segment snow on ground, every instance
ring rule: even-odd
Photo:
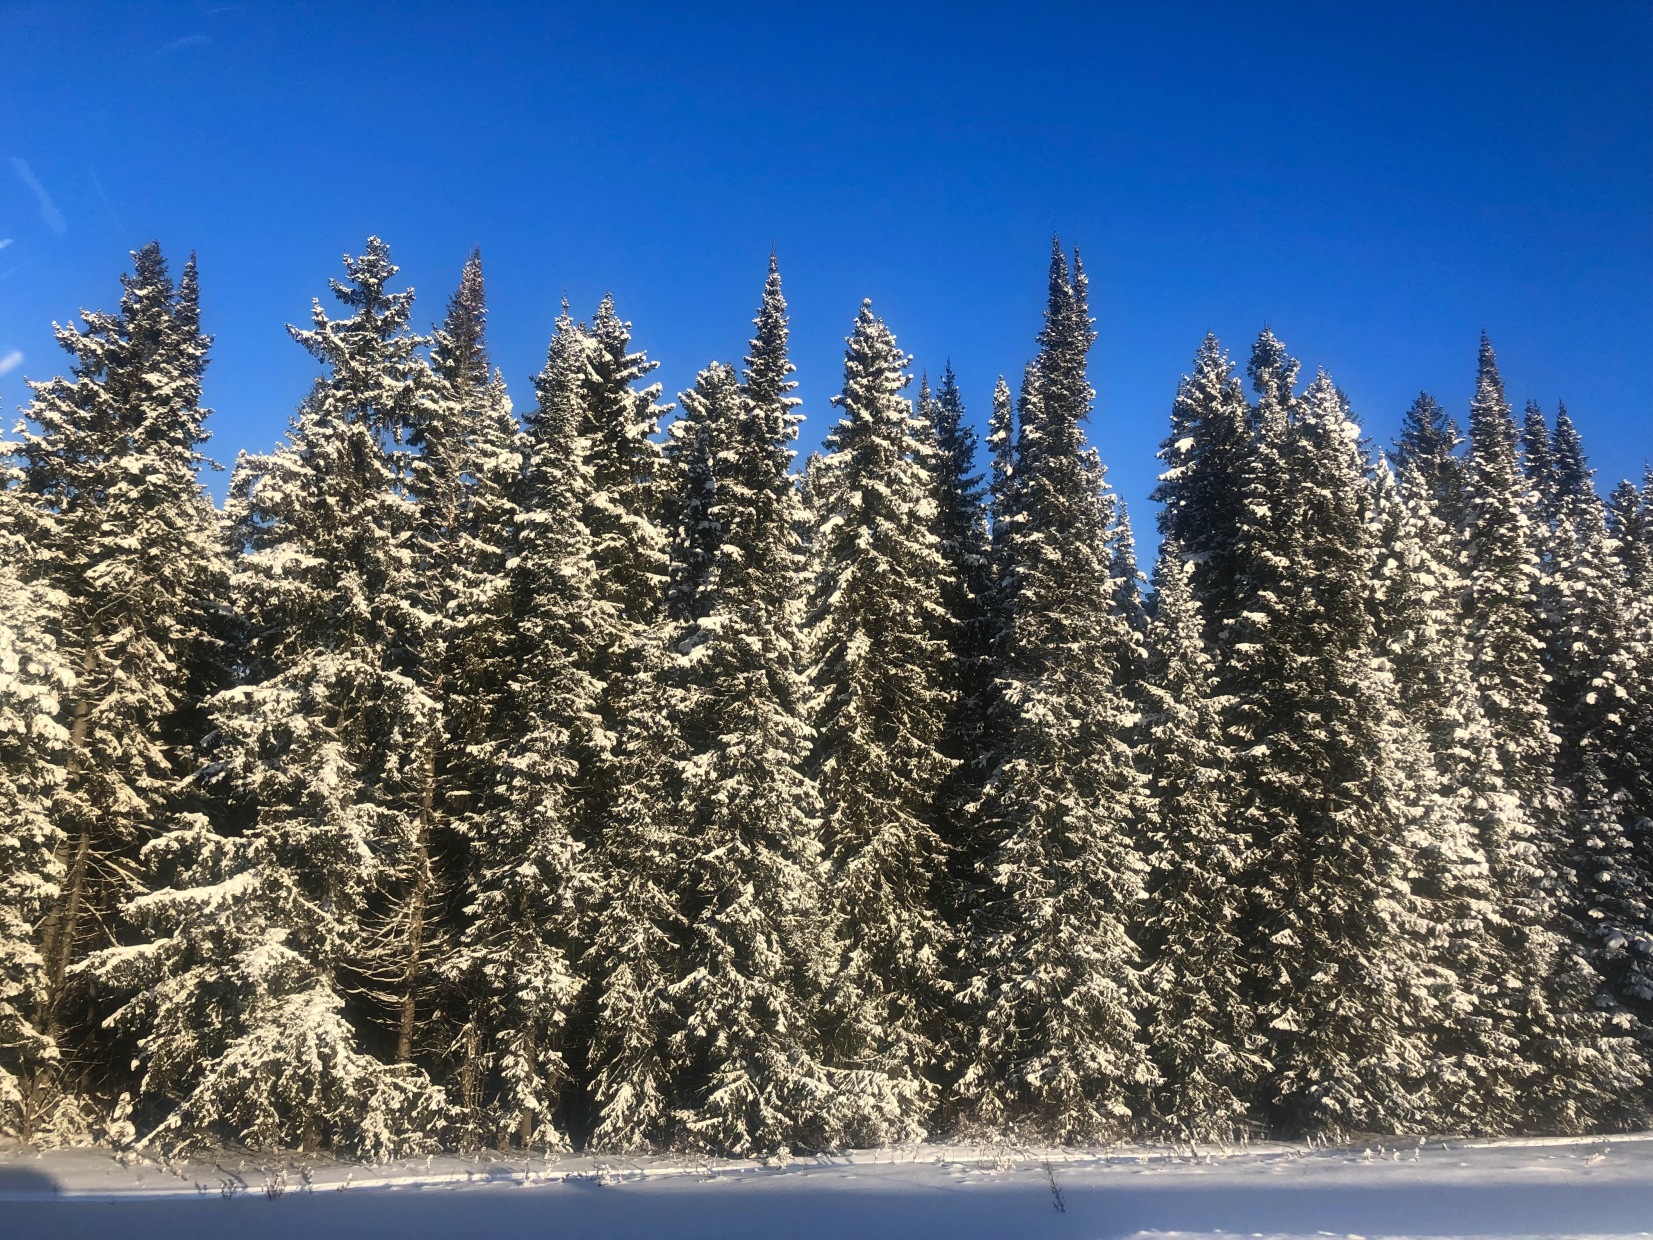
[[[1653,1135],[1606,1139],[1404,1143],[1330,1150],[1269,1143],[1231,1151],[1130,1147],[1084,1152],[932,1145],[764,1165],[729,1161],[573,1156],[534,1160],[440,1156],[370,1168],[299,1158],[220,1155],[171,1164],[95,1150],[0,1153],[0,1238],[98,1237],[102,1240],[209,1237],[398,1240],[444,1237],[559,1237],[831,1240],[1126,1237],[1178,1240],[1194,1237],[1558,1237],[1653,1235]]]

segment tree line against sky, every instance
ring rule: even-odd
[[[1160,546],[1149,581],[1139,572],[1130,522],[1083,430],[1093,408],[1086,275],[1056,247],[1038,350],[1015,391],[1001,378],[979,444],[950,367],[908,399],[911,361],[867,303],[853,321],[835,425],[799,471],[785,301],[773,259],[743,364],[710,364],[671,412],[610,298],[585,322],[564,308],[521,419],[488,357],[482,262],[473,254],[439,328],[420,336],[385,245],[373,238],[295,337],[321,369],[276,449],[237,460],[222,512],[202,490],[206,362],[194,259],[174,282],[156,245],[137,253],[118,309],[58,330],[71,372],[33,385],[0,485],[0,1124],[28,1139],[320,1149],[375,1159],[440,1147],[671,1149],[738,1154],[875,1145],[942,1135],[1069,1141],[1621,1130],[1647,1118],[1653,972],[1653,479],[1600,496],[1566,410],[1515,419],[1485,339],[1466,431],[1423,394],[1391,450],[1374,454],[1328,375],[1309,379],[1266,329],[1241,376],[1210,336],[1176,389],[1158,489]]]

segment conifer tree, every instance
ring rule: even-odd
[[[568,1033],[582,985],[576,962],[592,884],[586,852],[591,811],[584,790],[608,743],[601,713],[601,684],[594,671],[617,640],[618,610],[597,595],[592,540],[585,524],[593,483],[581,432],[590,338],[564,305],[535,387],[539,403],[525,418],[525,469],[506,566],[510,606],[503,647],[509,669],[504,692],[486,718],[477,763],[482,781],[470,826],[466,924],[458,950],[443,970],[466,995],[468,1008],[459,1095],[478,1139],[513,1141],[523,1148],[564,1146],[568,1139],[563,1105],[572,1083]]]
[[[1468,475],[1467,619],[1472,633],[1471,662],[1492,734],[1499,776],[1522,810],[1501,822],[1499,833],[1484,841],[1504,915],[1499,944],[1508,970],[1498,997],[1497,1027],[1515,1044],[1524,1079],[1509,1090],[1520,1097],[1509,1124],[1530,1130],[1581,1131],[1614,1117],[1635,1093],[1640,1062],[1628,1040],[1610,1035],[1602,1016],[1591,1010],[1600,979],[1565,934],[1564,914],[1575,902],[1566,862],[1565,809],[1556,791],[1557,741],[1546,704],[1537,597],[1538,560],[1526,491],[1518,472],[1516,431],[1490,342],[1482,335],[1476,393],[1470,408]]]
[[[985,890],[978,929],[977,968],[964,993],[975,1031],[957,1091],[968,1118],[990,1127],[1020,1130],[1068,1141],[1094,1140],[1123,1130],[1133,1117],[1133,1100],[1153,1074],[1135,1032],[1142,1001],[1135,948],[1126,932],[1140,900],[1144,866],[1130,840],[1142,793],[1126,736],[1133,719],[1117,683],[1113,659],[1124,625],[1107,607],[1111,583],[1102,513],[1081,446],[1082,425],[1094,397],[1086,376],[1086,356],[1094,337],[1082,268],[1071,271],[1058,247],[1052,258],[1049,300],[1034,381],[1022,406],[1016,460],[1016,513],[1005,538],[1005,632],[1000,642],[995,731],[999,749],[979,809],[993,849],[980,870]]]
[[[899,393],[909,380],[895,338],[864,301],[847,345],[840,420],[828,436],[822,464],[831,501],[819,509],[812,547],[813,596],[809,627],[817,736],[812,766],[822,797],[835,920],[846,941],[846,959],[838,983],[842,1012],[839,1053],[844,1060],[889,1081],[885,1139],[916,1136],[931,1102],[930,1079],[943,1061],[946,966],[953,944],[942,911],[948,848],[941,832],[956,759],[946,752],[961,685],[956,651],[965,641],[957,611],[966,590],[937,498],[947,491],[930,470],[954,466],[933,449],[933,430]]]
[[[1516,1101],[1515,1084],[1523,1070],[1512,1043],[1496,1022],[1506,970],[1496,934],[1503,913],[1482,841],[1504,836],[1522,809],[1499,778],[1492,736],[1471,670],[1469,640],[1461,621],[1465,581],[1459,569],[1462,537],[1442,519],[1438,481],[1429,481],[1414,457],[1397,480],[1384,462],[1378,472],[1378,530],[1380,557],[1374,604],[1380,648],[1393,670],[1398,706],[1427,744],[1430,763],[1418,773],[1421,797],[1407,843],[1409,900],[1406,928],[1411,946],[1420,952],[1425,976],[1419,994],[1431,1041],[1427,1070],[1411,1087],[1414,1123],[1428,1131],[1506,1130]]]
[[[394,933],[386,946],[383,981],[397,997],[397,1059],[407,1061],[415,1056],[415,1028],[423,1029],[426,1054],[461,1033],[465,1017],[451,1012],[434,964],[452,951],[457,911],[452,904],[462,885],[472,788],[482,785],[491,774],[473,760],[487,741],[487,723],[508,672],[498,658],[508,628],[508,589],[504,567],[521,467],[516,428],[502,376],[490,369],[486,341],[486,299],[480,253],[473,250],[432,344],[433,391],[412,411],[407,490],[415,505],[410,544],[415,560],[411,602],[417,613],[415,677],[440,714],[422,757],[411,873],[395,912]]]
[[[1540,407],[1535,401],[1528,401],[1525,409],[1519,443],[1520,464],[1535,505],[1534,510],[1538,520],[1546,527],[1556,520],[1558,499],[1558,471],[1551,445],[1550,431]]]
[[[987,747],[986,718],[993,677],[993,645],[997,627],[995,564],[989,521],[990,488],[976,469],[977,436],[966,420],[966,411],[951,363],[947,364],[930,413],[936,450],[932,471],[936,493],[936,529],[951,581],[944,596],[957,691],[942,750],[953,762],[953,772],[939,802],[938,830],[947,846],[951,872],[942,906],[945,919],[955,927],[963,925],[980,847],[970,807],[986,774],[981,764]],[[1002,435],[1011,444],[1010,397],[1001,380],[995,393],[994,418],[1006,418],[1002,430],[990,425],[989,436]]]
[[[951,363],[947,365],[930,411],[938,460],[932,470],[935,481],[938,537],[956,583],[946,600],[955,637],[954,653],[961,680],[960,715],[979,719],[983,703],[983,668],[990,631],[987,609],[992,586],[986,487],[976,468],[977,436],[966,420],[966,411]],[[973,734],[959,731],[963,719],[954,719],[952,746],[955,758],[969,752],[978,743]]]
[[[1449,530],[1461,530],[1465,517],[1465,466],[1458,450],[1464,442],[1458,424],[1433,396],[1422,391],[1404,415],[1401,434],[1395,442],[1394,468],[1399,472],[1410,469],[1415,471],[1435,517]]]
[[[684,621],[670,626],[669,657],[661,672],[666,763],[646,782],[671,804],[658,821],[668,833],[649,864],[669,857],[669,918],[652,920],[669,933],[639,955],[658,978],[640,1000],[664,999],[671,1011],[637,1020],[628,1003],[603,1012],[608,1042],[623,1052],[597,1089],[604,1111],[598,1134],[609,1144],[628,1149],[667,1134],[695,1149],[741,1154],[831,1146],[845,1140],[836,1074],[826,1065],[819,1011],[830,975],[834,941],[823,921],[816,792],[803,770],[811,742],[800,635],[802,513],[789,468],[796,429],[786,307],[773,255],[744,376],[716,363],[702,372],[682,403],[704,443],[705,478],[677,477],[701,505],[709,554],[683,601]]]
[[[0,471],[0,807],[0,956],[0,1132],[29,1142],[42,1127],[50,1125],[59,1049],[37,1018],[47,996],[47,976],[36,927],[58,893],[64,867],[58,856],[63,834],[52,818],[52,801],[62,783],[66,733],[60,721],[61,702],[74,692],[74,677],[57,652],[50,634],[52,616],[65,601],[48,587],[27,584],[23,573],[26,550],[16,526],[14,470]]]
[[[1193,567],[1173,538],[1163,544],[1154,578],[1155,606],[1147,637],[1148,661],[1142,687],[1141,764],[1148,777],[1149,800],[1143,825],[1150,865],[1141,941],[1147,962],[1143,981],[1148,1000],[1143,1032],[1161,1080],[1150,1094],[1152,1128],[1174,1140],[1230,1140],[1247,1127],[1253,1087],[1268,1066],[1258,1053],[1262,1040],[1252,1024],[1247,978],[1244,881],[1252,868],[1248,839],[1234,830],[1227,788],[1234,759],[1223,739],[1214,664],[1206,648],[1203,619],[1192,590]]]
[[[993,548],[997,549],[1000,537],[999,527],[1009,512],[1011,505],[1010,493],[1014,466],[1015,431],[1013,402],[1008,385],[1002,375],[996,379],[988,425],[987,445],[990,463],[990,474],[988,488],[988,504]]]
[[[1626,574],[1632,590],[1644,593],[1653,581],[1653,470],[1650,470],[1648,484],[1640,491],[1629,480],[1622,480],[1613,490],[1607,502],[1608,528],[1617,545],[1616,554]]]
[[[1550,448],[1558,517],[1565,515],[1570,507],[1595,498],[1593,471],[1589,468],[1583,449],[1582,440],[1563,403],[1558,408]]]
[[[1633,591],[1623,563],[1609,541],[1605,507],[1598,498],[1577,431],[1563,407],[1558,412],[1552,446],[1555,527],[1551,536],[1549,688],[1560,745],[1559,772],[1571,795],[1573,824],[1569,861],[1577,882],[1575,916],[1590,962],[1604,980],[1596,1006],[1616,1014],[1621,1026],[1634,1022],[1645,1040],[1653,1010],[1653,869],[1648,868],[1653,843],[1638,824],[1653,813],[1653,603]]]
[[[413,294],[386,288],[396,271],[383,242],[371,237],[364,255],[344,260],[349,279],[333,288],[350,313],[331,319],[317,301],[311,330],[289,330],[326,368],[292,422],[288,441],[267,458],[244,458],[231,490],[238,498],[236,595],[253,631],[251,682],[214,700],[214,769],[242,832],[223,835],[201,815],[183,815],[143,853],[157,884],[126,907],[147,941],[99,953],[86,969],[100,984],[127,998],[109,1021],[138,1037],[141,1102],[159,1122],[147,1139],[186,1145],[230,1138],[257,1147],[322,1148],[378,1158],[431,1145],[445,1118],[445,1099],[415,1067],[386,1065],[362,1046],[393,1021],[393,1006],[371,988],[360,1006],[348,999],[383,957],[383,909],[400,898],[414,866],[422,756],[437,724],[436,704],[412,680],[411,658],[418,626],[404,541],[410,517],[400,484],[407,470],[398,447],[431,385],[409,324]]]
[[[710,366],[697,379],[695,399],[706,407],[716,465],[709,516],[719,531],[719,545],[693,621],[679,642],[673,722],[683,741],[678,811],[693,849],[683,858],[679,904],[684,922],[683,961],[669,987],[676,1017],[670,1052],[680,1066],[674,1119],[687,1143],[705,1150],[747,1154],[835,1144],[834,1087],[820,1041],[819,1010],[829,973],[832,940],[822,923],[816,793],[803,771],[810,741],[798,622],[800,571],[795,492],[787,475],[792,434],[783,300],[774,273],[760,312],[744,389],[729,366]]]
[[[1245,473],[1251,437],[1247,427],[1247,405],[1231,364],[1214,335],[1207,335],[1195,356],[1192,373],[1180,383],[1173,407],[1171,431],[1157,454],[1165,467],[1152,497],[1162,504],[1158,523],[1163,536],[1176,542],[1193,567],[1192,591],[1207,627],[1208,642],[1233,616],[1238,589],[1235,538],[1241,524]]]
[[[137,852],[186,801],[179,784],[197,765],[204,698],[220,686],[227,568],[212,507],[196,477],[207,432],[199,396],[210,340],[200,333],[197,274],[192,257],[175,287],[157,244],[136,251],[117,314],[82,312],[82,328],[58,327],[57,342],[75,358],[70,377],[32,383],[31,423],[15,453],[21,470],[16,529],[29,548],[20,568],[25,587],[50,591],[62,604],[49,613],[43,634],[73,674],[73,691],[60,697],[60,723],[68,730],[63,780],[53,796],[51,811],[61,876],[39,927],[44,976],[34,1022],[47,1034],[89,1041],[97,1035],[69,1015],[75,964],[111,939],[122,901],[134,894]]]
[[[604,1008],[621,1021],[639,1004],[662,1017],[666,1008],[648,971],[650,942],[675,890],[670,842],[677,829],[677,801],[668,788],[678,744],[669,723],[667,593],[671,575],[672,532],[665,524],[672,463],[653,437],[668,406],[659,405],[660,385],[638,386],[659,365],[631,347],[631,326],[617,316],[612,296],[604,298],[588,330],[580,375],[569,395],[576,413],[576,452],[590,480],[582,490],[582,524],[590,540],[591,597],[602,606],[601,648],[581,666],[600,684],[600,729],[581,779],[582,831],[592,883],[583,901],[582,924],[595,932],[583,951],[584,973],[592,980],[572,1038],[570,1067],[581,1081],[604,1075],[580,1062],[590,1053],[606,1054],[589,1044],[603,1039]],[[637,1030],[638,1045],[653,1045],[654,1018]]]
[[[1370,482],[1343,396],[1322,372],[1298,399],[1290,391],[1297,366],[1266,329],[1254,350],[1251,369],[1259,400],[1254,416],[1259,438],[1240,539],[1242,593],[1238,618],[1230,629],[1228,743],[1238,756],[1239,823],[1256,851],[1253,1003],[1272,1067],[1262,1109],[1275,1126],[1291,1132],[1333,1134],[1407,1126],[1404,1082],[1421,1074],[1424,1056],[1410,1003],[1420,981],[1418,963],[1402,935],[1407,831],[1418,802],[1418,750],[1393,704],[1393,677],[1378,648],[1370,611],[1375,558]]]

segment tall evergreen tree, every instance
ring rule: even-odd
[[[1247,425],[1247,405],[1231,363],[1214,335],[1207,335],[1195,356],[1192,373],[1180,383],[1173,407],[1171,431],[1157,454],[1165,467],[1152,497],[1162,505],[1158,524],[1164,537],[1176,542],[1193,567],[1192,591],[1207,627],[1208,641],[1233,617],[1238,591],[1235,540],[1241,525],[1246,468],[1251,437]]]
[[[1204,624],[1192,586],[1194,568],[1173,538],[1163,544],[1155,574],[1155,607],[1147,638],[1148,662],[1142,686],[1141,762],[1150,784],[1144,828],[1150,869],[1143,921],[1144,989],[1149,999],[1143,1032],[1161,1079],[1150,1094],[1152,1128],[1176,1140],[1226,1140],[1245,1131],[1254,1087],[1268,1066],[1258,1052],[1263,1040],[1253,1026],[1247,983],[1244,880],[1253,867],[1249,840],[1234,829],[1228,786],[1234,758],[1223,738],[1213,661],[1206,647]]]
[[[1272,1067],[1263,1111],[1285,1131],[1333,1134],[1407,1127],[1404,1082],[1421,1074],[1424,1054],[1410,1001],[1419,983],[1417,961],[1402,936],[1407,832],[1419,798],[1415,768],[1420,755],[1393,703],[1393,676],[1378,647],[1370,610],[1375,561],[1370,480],[1343,396],[1322,372],[1298,399],[1290,391],[1296,366],[1266,330],[1252,356],[1259,444],[1240,538],[1242,595],[1238,619],[1230,629],[1228,742],[1239,756],[1239,821],[1256,850],[1253,1003]]]
[[[481,781],[468,832],[469,871],[464,936],[443,970],[468,999],[458,1096],[476,1138],[553,1148],[568,1142],[565,1101],[573,1083],[569,1049],[575,1006],[582,987],[576,962],[593,881],[585,848],[589,836],[586,785],[608,742],[601,713],[601,684],[594,671],[616,640],[618,609],[596,594],[592,539],[585,524],[593,482],[580,434],[584,413],[581,392],[592,342],[564,307],[535,386],[539,402],[526,418],[524,475],[506,562],[510,617],[502,636],[508,671],[503,694],[482,720],[482,743],[475,748]]]
[[[1395,442],[1395,467],[1397,471],[1414,470],[1432,507],[1433,515],[1449,530],[1461,530],[1465,517],[1465,465],[1458,451],[1464,441],[1455,419],[1427,392],[1421,392],[1404,416],[1401,433]]]
[[[1607,516],[1609,531],[1617,543],[1616,553],[1633,590],[1644,593],[1653,581],[1653,469],[1649,469],[1649,482],[1639,491],[1629,480],[1622,480],[1613,490],[1607,502]]]
[[[1520,464],[1533,499],[1538,520],[1547,526],[1555,520],[1558,498],[1557,464],[1552,449],[1549,428],[1540,406],[1535,401],[1527,401],[1519,441]]]
[[[976,468],[977,436],[969,425],[955,374],[948,363],[931,410],[936,457],[931,470],[936,490],[936,531],[949,571],[944,596],[957,691],[941,749],[955,764],[947,788],[940,794],[938,829],[947,846],[952,870],[942,908],[946,920],[955,927],[963,926],[980,847],[970,807],[986,773],[981,764],[987,748],[986,716],[992,692],[994,639],[998,628],[995,563],[989,519],[992,491]],[[994,418],[1006,418],[1002,429],[990,424],[989,435],[1011,436],[1009,392],[1001,380],[995,393]]]
[[[813,783],[802,773],[811,740],[798,620],[801,563],[796,528],[796,493],[787,474],[792,430],[786,369],[765,365],[785,356],[784,306],[776,279],[767,290],[743,389],[731,367],[713,366],[700,374],[694,397],[706,406],[717,464],[710,515],[721,535],[694,621],[680,639],[673,721],[683,743],[678,809],[687,838],[700,843],[683,861],[679,902],[684,924],[683,959],[669,991],[677,1009],[671,1051],[679,1067],[675,1120],[685,1140],[701,1149],[748,1154],[835,1144],[834,1085],[820,1040],[819,1013],[830,969],[832,939],[823,927],[817,832],[819,809]]]
[[[1393,670],[1398,707],[1426,742],[1430,761],[1418,774],[1421,795],[1407,844],[1409,902],[1404,923],[1410,946],[1420,953],[1425,975],[1418,993],[1431,1040],[1427,1070],[1411,1087],[1414,1124],[1431,1131],[1496,1130],[1508,1125],[1521,1066],[1513,1044],[1496,1022],[1507,967],[1495,934],[1502,911],[1482,841],[1504,837],[1520,819],[1521,807],[1499,777],[1492,736],[1472,673],[1468,636],[1461,621],[1465,582],[1460,569],[1461,535],[1442,518],[1438,480],[1432,481],[1413,459],[1396,479],[1385,463],[1378,471],[1378,532],[1380,555],[1374,602],[1379,646]]]
[[[571,1065],[579,1078],[600,1077],[581,1062],[591,1038],[603,1039],[604,1008],[614,1015],[642,1003],[660,1016],[665,1008],[645,970],[652,924],[669,906],[672,885],[670,840],[677,828],[675,799],[668,787],[678,742],[668,723],[668,628],[663,625],[671,576],[672,531],[666,525],[671,462],[654,438],[667,407],[658,403],[660,385],[638,386],[659,365],[631,346],[631,326],[617,316],[612,297],[605,297],[590,325],[582,375],[576,387],[578,452],[591,481],[583,494],[583,525],[589,534],[593,597],[605,607],[604,647],[586,668],[601,686],[601,730],[593,760],[584,773],[582,795],[593,885],[586,906],[596,937],[585,947],[585,971],[595,982],[578,1017]],[[640,1030],[641,1044],[651,1044],[650,1035]]]
[[[498,659],[507,624],[508,590],[504,567],[521,466],[517,430],[502,377],[489,366],[486,342],[486,300],[480,253],[473,251],[432,344],[433,391],[412,410],[407,491],[416,505],[409,544],[414,560],[411,603],[417,614],[415,678],[439,711],[439,722],[421,756],[416,829],[408,881],[399,901],[380,972],[397,1003],[396,1058],[407,1061],[415,1055],[415,1029],[421,1029],[426,1054],[452,1044],[466,1022],[451,1006],[434,964],[453,950],[458,910],[452,905],[463,883],[471,791],[490,776],[474,759],[487,740],[487,721],[509,672]]]
[[[1153,1075],[1135,1032],[1142,1000],[1136,950],[1126,931],[1141,897],[1143,866],[1130,837],[1143,793],[1126,737],[1133,718],[1117,683],[1113,659],[1124,625],[1106,606],[1111,584],[1102,514],[1080,441],[1094,395],[1086,376],[1086,356],[1094,339],[1082,268],[1070,269],[1058,246],[1052,258],[1050,292],[1033,389],[1023,404],[1016,462],[1016,513],[1005,539],[1007,628],[1001,640],[995,728],[999,750],[979,808],[993,848],[980,873],[986,889],[978,929],[977,968],[964,993],[976,1031],[957,1090],[970,1120],[1077,1142],[1121,1132],[1132,1119],[1134,1098]]]
[[[803,772],[812,742],[801,623],[804,515],[789,470],[798,421],[788,348],[789,326],[777,263],[773,254],[740,386],[729,369],[703,371],[701,394],[715,410],[716,471],[711,515],[721,540],[695,624],[680,643],[687,675],[683,733],[691,751],[682,783],[689,838],[719,842],[687,869],[688,970],[674,989],[682,1032],[677,1046],[689,1069],[681,1116],[694,1142],[705,1148],[758,1150],[843,1144],[855,1124],[865,1133],[868,1088],[848,1089],[827,1064],[819,1030],[820,1010],[832,968],[833,940],[822,921],[827,902],[818,884],[820,804],[814,784]],[[847,1110],[841,1100],[859,1095],[860,1113]]]
[[[1546,704],[1537,601],[1538,563],[1526,486],[1518,471],[1516,429],[1490,342],[1482,335],[1476,393],[1470,411],[1468,473],[1467,619],[1472,633],[1471,662],[1492,733],[1499,776],[1523,812],[1503,822],[1504,832],[1484,841],[1505,915],[1499,941],[1508,970],[1499,999],[1498,1026],[1514,1043],[1523,1071],[1518,1108],[1507,1122],[1531,1130],[1579,1131],[1610,1119],[1635,1092],[1639,1061],[1629,1041],[1611,1035],[1592,1006],[1600,980],[1565,934],[1564,914],[1573,904],[1564,830],[1566,809],[1556,791],[1557,741]]]
[[[70,377],[32,383],[31,423],[15,453],[21,469],[18,527],[30,550],[20,567],[26,586],[53,591],[63,604],[50,614],[46,636],[73,673],[73,691],[61,697],[62,723],[68,732],[65,774],[51,808],[62,878],[46,909],[40,932],[44,971],[36,1021],[47,1034],[62,1035],[71,1023],[78,1041],[95,1036],[70,1015],[68,997],[74,966],[91,950],[108,943],[120,903],[135,892],[138,849],[187,803],[179,782],[195,770],[203,732],[202,700],[220,685],[227,568],[214,511],[196,477],[207,432],[199,396],[210,340],[200,332],[196,267],[192,257],[175,287],[157,244],[136,251],[117,314],[82,313],[82,328],[58,327],[58,343],[75,358]]]
[[[938,462],[934,431],[899,393],[909,380],[893,336],[864,301],[848,343],[840,421],[828,435],[823,463],[830,501],[819,509],[812,549],[814,587],[810,623],[817,738],[812,766],[822,794],[835,920],[846,938],[846,963],[838,981],[841,1002],[856,1009],[842,1014],[841,1053],[847,1061],[890,1081],[886,1138],[917,1135],[932,1100],[930,1081],[944,1060],[946,966],[953,945],[942,911],[948,852],[942,824],[957,759],[946,752],[959,694],[960,607],[966,590],[937,500],[946,490],[930,471]]]
[[[0,464],[0,603],[0,806],[0,937],[0,1132],[29,1141],[52,1122],[59,1047],[38,1019],[47,998],[46,962],[40,951],[37,924],[58,895],[64,867],[58,857],[63,834],[52,818],[52,803],[64,777],[65,731],[60,721],[61,703],[74,692],[74,678],[51,639],[51,618],[66,601],[47,587],[25,582],[26,548],[16,527],[14,471]]]
[[[1554,512],[1548,587],[1550,696],[1560,741],[1559,771],[1571,795],[1573,818],[1569,857],[1577,886],[1575,915],[1589,959],[1605,983],[1596,1005],[1617,1015],[1620,1025],[1636,1024],[1644,1040],[1653,1039],[1653,923],[1653,841],[1641,825],[1653,812],[1653,601],[1634,591],[1624,565],[1609,540],[1606,509],[1598,497],[1578,433],[1563,407],[1558,413],[1552,445]]]
[[[1014,406],[1008,385],[1002,375],[996,380],[988,426],[987,443],[990,461],[990,478],[988,488],[988,509],[990,518],[992,558],[995,569],[1003,536],[1008,530],[1007,522],[1013,506],[1012,491],[1016,437]]]
[[[231,489],[238,498],[236,595],[254,631],[252,681],[214,700],[215,772],[245,830],[223,835],[199,815],[185,815],[144,850],[157,887],[127,905],[147,939],[139,947],[108,949],[88,963],[89,974],[126,998],[110,1022],[139,1037],[142,1103],[159,1123],[148,1139],[187,1144],[230,1138],[260,1147],[321,1147],[378,1157],[431,1144],[443,1123],[446,1101],[417,1068],[386,1065],[361,1045],[376,1043],[396,1010],[370,981],[385,946],[384,910],[397,904],[415,868],[422,758],[438,721],[435,704],[413,681],[412,655],[418,626],[404,545],[409,525],[400,443],[432,386],[409,323],[413,294],[386,288],[396,271],[383,242],[371,237],[364,255],[344,261],[350,279],[333,288],[350,313],[334,320],[317,301],[311,330],[289,330],[327,368],[299,409],[286,442],[268,457],[244,461]]]

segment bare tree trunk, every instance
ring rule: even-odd
[[[459,1072],[461,1102],[471,1127],[467,1141],[475,1146],[480,1144],[477,1133],[480,1108],[480,1035],[473,1010],[465,1028],[463,1043],[463,1057]]]
[[[42,954],[47,969],[47,988],[43,1001],[45,1031],[54,1038],[61,1030],[58,997],[73,957],[85,895],[93,826],[90,816],[82,814],[78,834],[65,837],[57,849],[57,861],[67,874],[61,893],[42,926]],[[96,630],[89,635],[82,659],[82,681],[73,710],[64,790],[73,789],[86,765],[86,750],[90,727],[91,702],[86,691],[96,659]]]
[[[525,1107],[520,1113],[519,1124],[519,1138],[521,1147],[525,1151],[529,1150],[534,1130],[533,1113]],[[524,1034],[523,1040],[525,1056],[530,1062],[534,1057],[534,1039],[531,1031]]]
[[[411,1060],[416,1016],[416,1001],[421,967],[427,902],[431,879],[429,848],[434,809],[437,753],[434,741],[426,762],[421,800],[414,886],[409,898],[409,917],[406,966],[403,982],[397,1050],[397,1058],[404,1062]]]

